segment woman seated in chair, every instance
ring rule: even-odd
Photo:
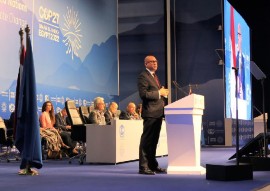
[[[63,143],[63,141],[60,135],[56,129],[54,128],[55,118],[53,104],[50,102],[52,101],[45,101],[42,107],[42,112],[39,119],[41,127],[40,128],[40,135],[47,140],[48,148],[48,157],[51,158],[61,158],[61,148],[69,149],[69,147]]]

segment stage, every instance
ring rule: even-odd
[[[249,191],[258,189],[270,183],[270,171],[253,172],[254,179],[246,181],[218,181],[206,180],[205,174],[203,175],[179,175],[157,174],[153,176],[142,175],[138,174],[138,161],[134,161],[112,165],[90,164],[86,163],[80,166],[77,161],[73,161],[71,165],[66,158],[61,160],[50,160],[44,161],[43,168],[39,170],[40,175],[36,176],[21,176],[17,175],[18,168],[20,163],[15,161],[8,163],[5,161],[0,161],[0,172],[1,180],[0,189],[7,191],[25,190],[30,191],[61,190],[87,190],[102,191],[113,190],[118,191],[125,190],[132,191],[153,190],[157,191],[170,190],[181,190],[186,191],[193,190],[208,191],[206,190],[225,191],[232,190],[233,191]],[[215,147],[203,147],[201,150],[201,164],[204,168],[206,164],[232,164],[236,161],[228,161],[228,158],[235,153],[235,148],[231,147],[229,148]],[[157,158],[161,167],[167,167],[168,160],[166,156]]]

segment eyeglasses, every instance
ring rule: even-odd
[[[149,61],[146,63],[158,63],[158,61],[156,60],[151,60],[153,61]]]

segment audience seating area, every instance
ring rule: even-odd
[[[9,124],[7,120],[5,124],[5,122],[0,116],[0,161],[5,160],[8,162],[13,161],[11,160],[16,160],[16,161],[20,160],[19,153],[17,149],[15,148],[14,143],[13,136],[13,132],[12,127],[7,127]],[[7,125],[6,124],[7,122]]]
[[[79,154],[69,158],[69,163],[71,163],[74,159],[78,159],[79,164],[83,164],[86,160],[86,144],[87,140],[86,137],[87,135],[86,130],[86,126],[90,123],[89,119],[89,115],[91,111],[91,107],[85,106],[76,107],[75,100],[69,100],[65,102],[65,109],[66,107],[68,121],[70,122],[71,128],[71,138],[78,143],[76,147],[79,153]],[[11,122],[12,116],[10,119],[4,120],[0,116],[0,160],[7,160],[8,162],[11,160],[20,160],[18,151],[14,146],[12,120]],[[42,153],[42,159],[47,161],[47,144],[45,139],[41,137]],[[137,159],[133,157],[127,159],[127,160],[131,159],[132,160]],[[118,116],[121,111],[118,110],[117,112]],[[139,124],[142,122],[133,122],[134,123]],[[111,163],[116,163],[120,161],[114,161]],[[6,123],[10,127],[6,128]],[[160,155],[166,155],[166,152]],[[7,131],[12,130],[12,133]],[[119,118],[117,121],[119,122]],[[126,160],[122,160],[122,162]],[[93,148],[93,146],[90,147]],[[132,126],[135,124],[131,125]],[[102,162],[104,161],[99,161]]]
[[[86,146],[85,148],[86,140],[86,127],[76,107],[74,100],[69,100],[65,102],[65,107],[69,118],[71,123],[71,138],[79,143],[79,154],[69,159],[69,163],[71,163],[72,160],[76,158],[79,158],[79,163],[82,165],[86,157]]]
[[[84,124],[89,124],[90,123],[89,116],[89,112],[90,114],[89,109],[89,107],[85,106],[80,106],[79,109],[79,113],[82,120]]]

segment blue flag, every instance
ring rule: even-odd
[[[18,100],[18,108],[16,109],[17,115],[16,135],[15,140],[15,144],[18,150],[20,151],[22,160],[20,168],[24,169],[28,166],[38,168],[38,169],[42,168],[42,159],[41,146],[40,129],[38,119],[36,89],[35,71],[34,66],[33,56],[31,42],[30,37],[31,36],[27,35],[26,53],[22,71],[19,92]]]

